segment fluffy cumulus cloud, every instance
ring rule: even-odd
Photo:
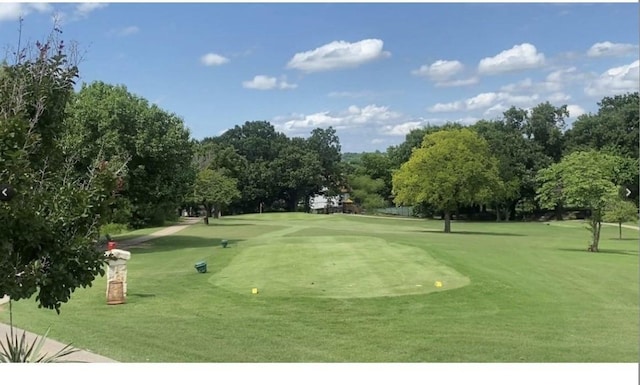
[[[81,3],[75,6],[74,15],[77,18],[85,18],[89,16],[89,14],[99,9],[107,7],[108,4],[102,3]]]
[[[478,81],[478,77],[473,77],[465,79],[453,79],[455,75],[457,75],[464,70],[464,65],[460,62],[456,60],[451,61],[445,60],[439,60],[429,65],[423,65],[419,68],[412,71],[413,75],[426,77],[435,82],[435,85],[439,87],[458,87],[476,84]]]
[[[332,126],[335,130],[356,130],[354,129],[380,130],[383,126],[398,124],[407,119],[401,113],[391,110],[389,107],[372,104],[361,107],[352,104],[347,109],[340,111],[325,111],[308,114],[294,114],[290,116],[282,117],[276,117],[273,124],[282,131],[287,132],[307,132],[315,128]]]
[[[462,100],[455,101],[447,103],[438,103],[428,108],[428,111],[434,113],[446,113],[466,111],[472,111],[485,110],[484,114],[489,115],[495,113],[500,113],[507,109],[512,105],[524,108],[531,107],[540,101],[540,95],[534,94],[515,95],[507,92],[489,92],[479,94],[473,97]]]
[[[225,57],[218,54],[212,53],[207,53],[201,57],[201,63],[207,66],[216,66],[224,64],[228,62],[230,60]]]
[[[569,113],[569,117],[572,118],[576,118],[581,115],[586,113],[586,112],[581,106],[573,104],[570,104],[566,106]]]
[[[278,82],[277,78],[263,75],[256,75],[253,79],[248,81],[244,81],[242,84],[244,88],[260,90],[283,89],[294,89],[298,85],[294,84],[287,83],[285,78],[279,81]]]
[[[638,46],[631,44],[615,43],[608,41],[599,42],[590,47],[587,52],[587,56],[592,57],[615,56],[623,56],[629,54],[633,54],[638,52]]]
[[[513,94],[517,93],[526,94],[530,94],[534,93],[546,95],[543,99],[550,101],[552,103],[560,103],[569,100],[570,96],[566,93],[568,88],[573,89],[572,86],[579,85],[584,86],[593,75],[593,74],[578,71],[577,67],[570,67],[557,69],[551,72],[544,78],[539,81],[534,81],[530,78],[526,78],[520,81],[502,86],[499,91]]]
[[[491,75],[528,69],[539,68],[545,64],[545,57],[543,53],[539,53],[534,45],[527,43],[513,46],[511,49],[505,50],[492,57],[487,57],[481,60],[478,65],[478,73],[486,75]]]
[[[640,61],[637,60],[630,64],[617,67],[611,68],[603,73],[597,78],[589,83],[585,88],[585,93],[590,96],[595,97],[601,97],[619,94],[623,94],[629,92],[638,92],[640,79]]]
[[[428,77],[431,79],[437,81],[442,81],[447,80],[463,70],[464,68],[463,64],[457,60],[451,61],[443,60],[439,60],[429,65],[423,65],[418,69],[411,72],[415,75]]]
[[[40,13],[50,12],[54,9],[49,4],[45,3],[22,3],[4,2],[0,2],[0,22],[5,21],[13,21],[17,20],[21,17],[24,17],[31,13],[35,12]]]
[[[318,48],[308,51],[296,53],[288,63],[286,68],[297,69],[308,73],[356,67],[368,62],[381,58],[390,56],[389,52],[383,51],[383,41],[379,39],[367,39],[352,43],[344,41],[334,41]]]
[[[553,104],[561,104],[570,100],[571,96],[562,92],[556,92],[551,94],[545,99],[548,101]]]

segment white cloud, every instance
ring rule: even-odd
[[[262,90],[267,90],[279,88],[280,89],[293,89],[298,88],[296,84],[287,83],[285,79],[278,81],[277,78],[263,75],[256,75],[252,80],[248,81],[243,81],[242,85],[244,88]]]
[[[383,51],[383,41],[378,39],[366,39],[354,43],[350,43],[345,41],[334,41],[325,45],[310,51],[296,53],[288,63],[287,68],[297,69],[308,73],[346,68],[353,68],[376,59],[390,56],[390,53]]]
[[[556,92],[551,94],[545,98],[548,101],[553,104],[556,104],[565,102],[570,100],[571,96],[562,92]]]
[[[428,108],[428,112],[439,113],[466,111],[472,111],[482,109],[488,109],[485,113],[490,113],[497,108],[503,108],[504,104],[522,107],[532,106],[539,98],[539,94],[516,95],[506,92],[489,92],[487,93],[482,93],[468,99],[445,103],[438,103]]]
[[[609,41],[595,43],[593,46],[591,46],[587,52],[587,56],[592,57],[615,56],[623,56],[629,54],[638,53],[638,45],[619,43],[613,43]]]
[[[406,118],[401,114],[388,108],[390,107],[372,104],[362,107],[351,105],[347,109],[340,111],[325,111],[308,114],[294,114],[284,117],[278,117],[274,118],[274,125],[280,130],[286,132],[307,132],[318,127],[327,127],[331,126],[337,130],[355,130],[380,131],[387,126],[392,126],[403,122]]]
[[[52,11],[51,5],[44,3],[20,3],[0,2],[0,22],[5,21],[15,21],[20,19],[20,17],[24,17],[33,12],[43,13]]]
[[[592,74],[579,72],[576,67],[558,69],[549,73],[542,81],[534,82],[531,78],[527,78],[515,83],[511,83],[501,87],[499,91],[510,93],[553,93],[550,97],[555,98],[560,101],[567,99],[560,96],[567,87],[573,84],[584,84]]]
[[[570,118],[576,118],[581,115],[586,113],[586,109],[585,111],[581,106],[573,104],[569,105],[567,105],[567,109],[569,113]]]
[[[535,46],[528,43],[523,44],[513,46],[511,49],[505,50],[493,57],[486,57],[479,62],[478,69],[479,73],[490,75],[527,69],[539,68],[545,64],[545,57],[543,53],[538,53]]]
[[[371,140],[371,144],[379,144],[384,142],[384,140],[379,138],[375,138]]]
[[[464,117],[454,120],[453,121],[453,122],[462,124],[463,125],[472,125],[479,121],[481,119],[474,117]]]
[[[373,92],[369,91],[355,91],[357,92],[349,91],[332,91],[327,94],[328,97],[337,98],[361,98],[370,97],[375,95]]]
[[[612,68],[603,73],[596,79],[589,83],[585,89],[585,93],[590,96],[596,97],[610,96],[618,94],[623,94],[629,92],[638,92],[639,88],[640,74],[639,76],[640,61],[638,60],[630,64]]]
[[[524,80],[514,83],[509,84],[500,88],[501,91],[512,93],[512,92],[516,92],[530,89],[533,87],[533,83],[532,79],[528,78],[525,78]]]
[[[132,35],[137,33],[140,31],[139,27],[135,26],[127,26],[129,27],[124,27],[116,30],[114,31],[117,36],[121,36],[122,37]]]
[[[410,132],[416,129],[423,127],[427,123],[423,120],[418,121],[410,121],[393,125],[384,126],[382,130],[385,135],[396,136],[404,136]]]
[[[464,79],[452,80],[437,82],[435,85],[438,87],[459,87],[477,84],[480,78],[476,77],[472,77],[470,78]]]
[[[464,109],[466,107],[465,106],[464,102],[458,101],[454,102],[446,103],[438,103],[429,108],[428,109],[429,112],[440,113],[460,111]]]
[[[213,53],[207,53],[201,57],[201,61],[204,65],[209,66],[214,66],[221,65],[226,63],[230,60],[220,55]]]
[[[456,60],[452,61],[443,60],[439,60],[429,65],[422,65],[419,69],[412,71],[412,74],[420,76],[424,76],[428,77],[432,80],[437,81],[445,81],[449,79],[464,69],[464,67],[462,63]]]
[[[507,110],[510,107],[506,105],[501,103],[499,103],[487,109],[484,113],[485,116],[489,116],[496,117],[502,116],[503,112]]]
[[[74,16],[77,18],[84,18],[88,17],[90,13],[99,9],[107,7],[108,4],[104,3],[79,3],[75,8]]]

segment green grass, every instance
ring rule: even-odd
[[[50,337],[126,362],[638,362],[638,230],[623,228],[623,240],[617,240],[618,227],[602,227],[601,253],[586,253],[589,236],[582,223],[571,221],[555,223],[453,223],[453,234],[443,234],[440,221],[369,218],[352,215],[263,214],[221,218],[207,227],[199,223],[177,234],[151,241],[151,247],[133,247],[129,264],[127,304],[106,306],[104,277],[98,278],[92,288],[76,291],[60,314],[37,308],[32,300],[14,303],[14,320],[17,326],[39,333],[51,326]],[[208,263],[208,274],[198,274],[193,265],[202,259]],[[229,239],[229,248],[219,246],[222,239]],[[0,320],[8,322],[6,305]],[[445,286],[436,289],[434,280],[441,280]],[[258,295],[250,294],[253,287],[261,289]]]

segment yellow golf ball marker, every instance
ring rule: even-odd
[[[443,286],[442,282],[440,281],[436,281],[435,283],[435,287],[439,287],[438,288]]]

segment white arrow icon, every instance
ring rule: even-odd
[[[629,197],[631,193],[631,192],[627,187],[626,189],[626,197]]]
[[[7,188],[6,188],[2,190],[2,195],[6,197],[8,196],[7,193]]]

